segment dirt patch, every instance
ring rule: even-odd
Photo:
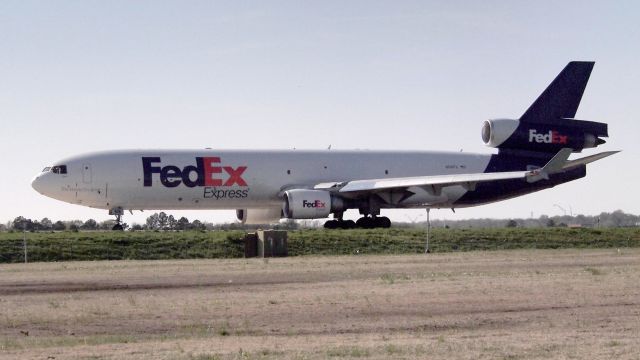
[[[516,251],[396,256],[299,257],[279,259],[85,262],[0,265],[0,358],[169,358],[173,359],[298,358],[521,358],[635,358],[640,351],[640,250],[561,250],[557,251]]]

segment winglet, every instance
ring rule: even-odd
[[[527,176],[527,181],[531,183],[544,179],[548,180],[550,175],[557,173],[562,172],[565,165],[569,157],[573,151],[571,148],[563,148],[542,168],[531,171]]]

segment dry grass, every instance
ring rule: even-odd
[[[487,358],[520,359],[573,358],[637,358],[640,348],[640,250],[556,250],[542,250],[394,256],[303,257],[282,259],[150,261],[85,262],[0,265],[0,358],[191,359],[285,359]]]

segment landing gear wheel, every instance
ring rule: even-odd
[[[109,214],[111,215],[115,215],[116,219],[116,224],[112,227],[112,231],[123,231],[124,227],[122,223],[122,216],[124,215],[124,211],[122,207],[116,207],[109,210]]]
[[[339,224],[340,228],[343,229],[352,229],[356,227],[356,223],[352,220],[347,220],[345,221],[340,221]]]
[[[327,229],[337,229],[339,225],[339,222],[336,220],[329,220],[324,223],[324,228]]]
[[[360,228],[369,229],[374,228],[375,226],[375,222],[373,218],[367,217],[360,217],[356,222],[356,226]]]
[[[324,223],[324,228],[327,229],[352,229],[356,227],[356,223],[354,221],[350,220],[342,221],[344,220],[329,220]]]
[[[389,218],[385,217],[370,217],[366,216],[357,220],[356,225],[359,228],[369,229],[376,228],[391,228],[391,222]]]
[[[373,219],[375,219],[375,226],[381,228],[390,228],[391,226],[391,222],[389,218],[385,217],[378,217]]]

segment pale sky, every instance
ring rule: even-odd
[[[58,159],[89,151],[130,148],[311,149],[389,149],[444,150],[490,153],[497,151],[484,146],[479,133],[483,121],[490,118],[518,118],[570,60],[597,61],[576,118],[609,123],[610,139],[596,151],[624,150],[619,154],[588,166],[588,177],[521,198],[468,209],[432,211],[432,219],[459,219],[481,217],[505,218],[563,214],[559,206],[574,213],[595,214],[617,210],[639,214],[638,170],[640,125],[640,46],[640,2],[634,1],[258,1],[29,1],[0,1],[0,151],[3,167],[0,219],[3,223],[19,215],[38,220],[46,216],[54,220],[110,219],[106,211],[73,205],[44,197],[30,187],[32,176]],[[171,211],[173,215],[215,222],[233,221],[233,211]],[[425,211],[383,210],[393,221],[421,215]],[[127,214],[124,221],[142,223],[151,212]]]

